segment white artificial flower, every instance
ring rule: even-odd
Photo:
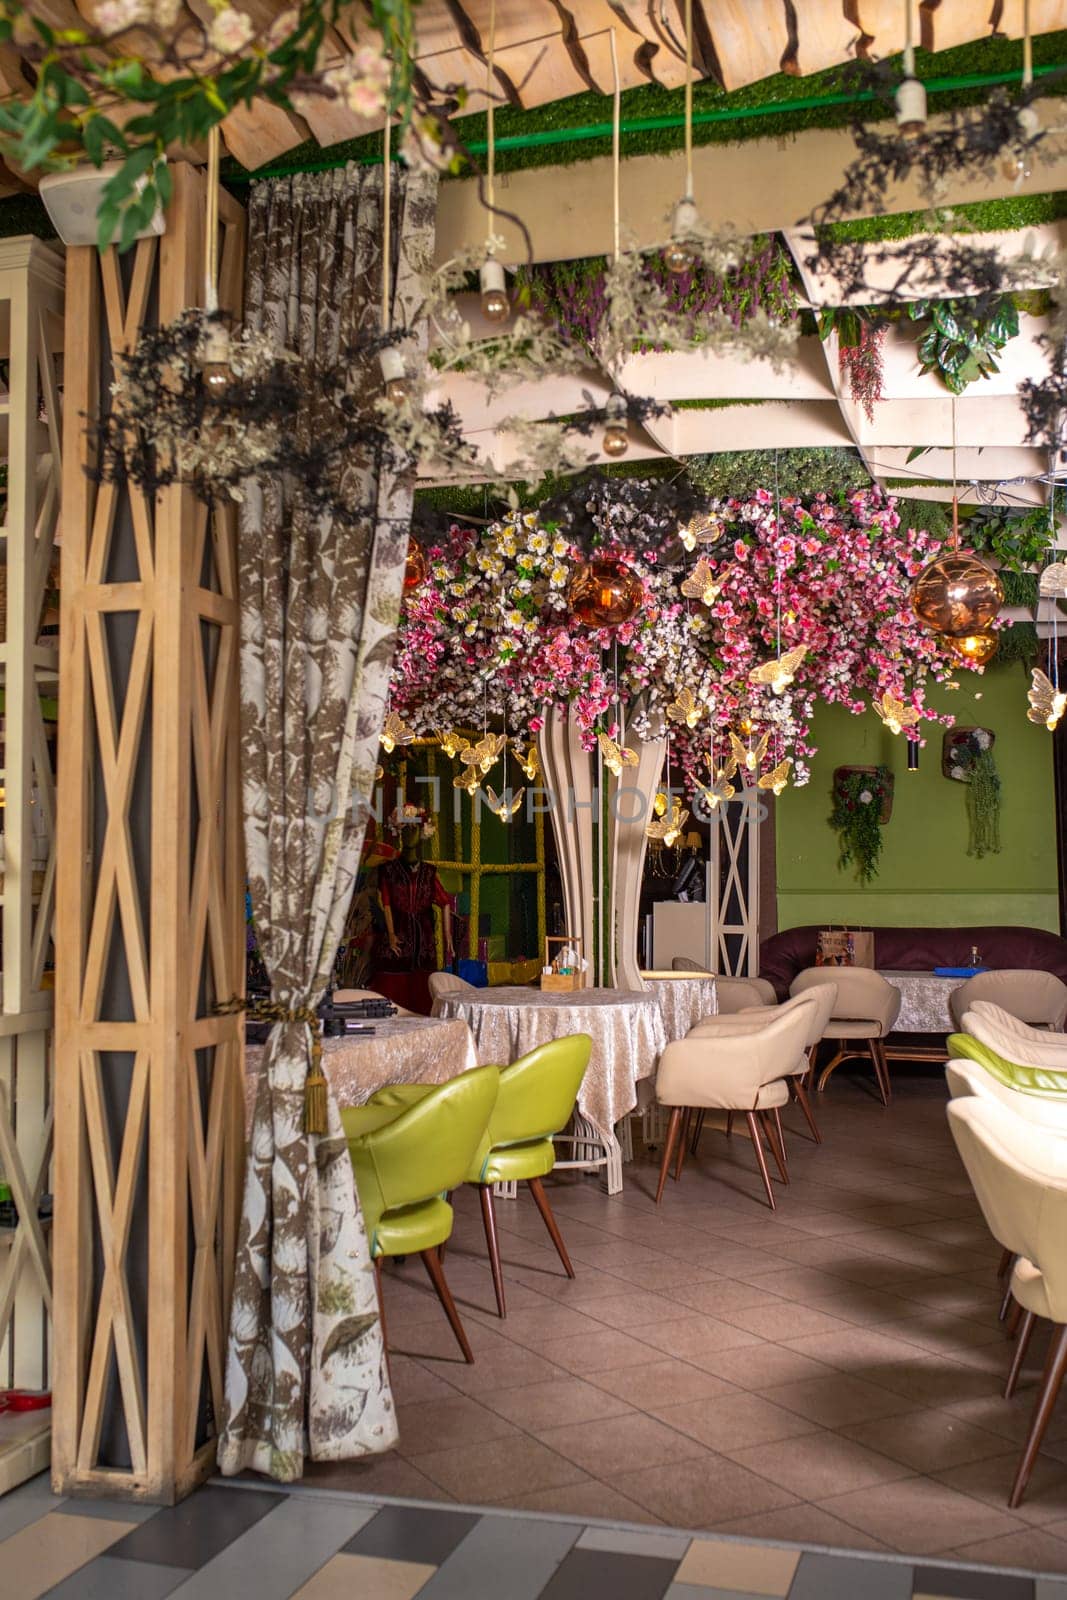
[[[873,795],[870,790],[865,789],[860,792],[858,798],[861,804],[868,805],[872,803],[873,799]]]
[[[97,5],[94,12],[94,20],[97,30],[108,35],[122,31],[139,23],[150,20],[151,14],[149,7],[141,0],[102,0],[101,4]]]
[[[978,730],[976,734],[976,742],[980,750],[987,750],[991,744],[991,738],[989,733],[985,730]]]
[[[210,44],[223,55],[232,55],[241,50],[253,36],[255,29],[251,17],[231,6],[226,6],[216,13],[209,26],[208,37]]]

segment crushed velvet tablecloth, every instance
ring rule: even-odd
[[[715,978],[696,976],[681,978],[645,978],[646,983],[659,1002],[668,1042],[684,1039],[690,1029],[704,1018],[716,1014],[718,1009]]]
[[[374,1034],[323,1039],[323,1066],[339,1107],[363,1104],[376,1090],[387,1085],[416,1082],[441,1084],[478,1064],[473,1037],[464,1020],[443,1020],[421,1017],[373,1019]],[[246,1108],[249,1127],[263,1046],[246,1047]]]
[[[949,995],[967,979],[938,976],[932,972],[886,969],[880,969],[882,976],[901,992],[902,1000],[901,1009],[893,1030],[898,1032],[946,1034],[954,1031],[955,1026],[949,1010]]]
[[[545,991],[517,986],[502,986],[470,993],[449,994],[435,1002],[435,1012],[439,1017],[459,1018],[469,1025],[481,1064],[508,1064],[542,1043],[572,1033],[588,1033],[593,1041],[590,1061],[578,1098],[578,1110],[613,1146],[615,1125],[637,1104],[637,1082],[655,1074],[658,1058],[668,1041],[660,999],[652,992],[589,988],[577,991]]]

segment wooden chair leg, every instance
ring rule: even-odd
[[[685,1158],[691,1121],[693,1117],[692,1108],[686,1108],[679,1137],[673,1173],[673,1179],[677,1182],[680,1178]]]
[[[1002,1298],[998,1316],[1001,1322],[1005,1321],[1013,1304],[1013,1299],[1010,1280]]]
[[[777,1138],[777,1143],[781,1161],[781,1167],[783,1174],[783,1180],[787,1185],[790,1181],[789,1177],[786,1145],[779,1107],[774,1107],[771,1116]]]
[[[571,1280],[576,1276],[557,1223],[540,1178],[530,1178],[527,1183],[567,1275]]]
[[[491,1185],[487,1184],[478,1185],[483,1222],[493,1281],[498,1313],[502,1320],[506,1317],[505,1295],[496,1224],[494,1199]]]
[[[732,1137],[734,1114],[733,1110],[726,1113],[726,1121],[725,1132],[727,1138]]]
[[[701,1109],[696,1112],[694,1124],[694,1129],[690,1146],[690,1153],[694,1158],[697,1153],[699,1142],[704,1126],[706,1114],[705,1110]]]
[[[871,1061],[880,1098],[884,1107],[888,1106],[889,1100],[888,1085],[883,1076],[884,1068],[879,1056],[878,1047],[879,1041],[875,1039],[865,1040],[867,1052]]]
[[[1002,1280],[1009,1274],[1013,1267],[1015,1259],[1015,1254],[1009,1249],[1005,1248],[1002,1253],[998,1266],[997,1275],[998,1279]]]
[[[767,1196],[769,1205],[772,1210],[776,1210],[776,1204],[760,1135],[758,1118],[754,1111],[748,1111],[746,1116],[752,1144],[754,1149]]]
[[[807,1086],[802,1076],[796,1076],[791,1081],[794,1094],[804,1116],[815,1143],[822,1144],[821,1134],[816,1122],[811,1105]]]
[[[664,1146],[656,1195],[656,1205],[660,1204],[676,1142],[679,1136],[683,1107],[672,1107]]]
[[[1008,1337],[1014,1339],[1023,1317],[1023,1307],[1013,1299],[1007,1321],[1007,1331]]]
[[[457,1311],[451,1292],[446,1281],[438,1249],[429,1249],[421,1252],[421,1256],[434,1288],[443,1307],[457,1341],[467,1363],[473,1364],[474,1356]]]
[[[1013,1509],[1021,1502],[1027,1486],[1050,1418],[1059,1394],[1067,1364],[1067,1325],[1057,1324],[1054,1331],[1029,1433],[1009,1499],[1009,1507]]]
[[[1019,1331],[1014,1356],[1004,1391],[1004,1397],[1010,1399],[1014,1395],[1026,1356],[1036,1318],[1035,1313],[1027,1311],[1023,1315]]]
[[[784,1154],[779,1144],[772,1112],[763,1112],[758,1114],[783,1184],[788,1183],[788,1173],[784,1158]]]
[[[892,1091],[888,1061],[884,1040],[878,1038],[870,1041],[871,1052],[876,1065],[883,1105],[888,1106],[892,1099]]]

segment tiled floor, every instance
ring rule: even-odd
[[[545,1515],[463,1510],[449,1506],[378,1503],[355,1494],[303,1489],[287,1493],[244,1484],[210,1485],[176,1508],[160,1510],[118,1503],[54,1500],[43,1477],[0,1500],[0,1592],[11,1600],[221,1600],[480,1600],[768,1600],[1067,1600],[1067,1584],[1047,1578],[867,1554],[849,1556],[823,1551]]]
[[[1054,1421],[1024,1506],[1010,1513],[1006,1502],[1045,1347],[1036,1337],[1025,1380],[1011,1403],[1000,1397],[1011,1348],[998,1321],[997,1249],[984,1228],[947,1130],[942,1078],[899,1068],[892,1107],[883,1111],[864,1078],[839,1072],[818,1106],[826,1142],[814,1147],[790,1111],[790,1181],[773,1216],[765,1204],[748,1140],[706,1130],[698,1156],[654,1208],[655,1158],[645,1157],[627,1169],[625,1193],[609,1199],[589,1177],[558,1181],[551,1196],[577,1269],[575,1282],[565,1279],[530,1198],[498,1203],[509,1305],[507,1321],[497,1319],[475,1197],[466,1191],[446,1265],[477,1359],[464,1365],[418,1260],[387,1274],[386,1299],[401,1431],[400,1453],[372,1462],[313,1468],[306,1482],[364,1492],[706,1530],[740,1536],[1067,1573],[1067,1408]]]

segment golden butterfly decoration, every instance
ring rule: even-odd
[[[1036,724],[1043,724],[1050,732],[1055,729],[1067,708],[1067,693],[1058,691],[1046,674],[1036,667],[1032,672],[1032,685],[1028,692],[1029,709],[1027,714],[1028,720]]]
[[[703,707],[696,701],[691,689],[687,687],[681,690],[673,701],[667,706],[666,712],[669,719],[678,723],[683,723],[688,728],[693,729],[703,714]]]
[[[1059,561],[1045,567],[1041,574],[1039,582],[1039,594],[1044,597],[1059,598],[1067,598],[1067,562]]]
[[[477,767],[483,775],[489,771],[499,757],[506,744],[505,735],[486,733],[481,740],[460,752],[460,760],[462,764],[472,767]]]
[[[639,763],[639,757],[635,751],[625,746],[621,746],[606,733],[598,733],[597,738],[599,747],[605,763],[611,773],[617,777],[621,775],[624,766],[636,767]]]
[[[880,700],[872,700],[872,708],[892,734],[899,735],[904,729],[916,726],[920,720],[920,712],[886,691]]]
[[[470,741],[457,730],[440,731],[438,735],[441,749],[448,758],[453,759],[470,746]]]
[[[513,746],[513,752],[518,763],[527,780],[534,782],[540,774],[539,758],[536,744],[531,742],[524,753],[521,740],[516,740]]]
[[[693,516],[685,527],[679,530],[679,538],[684,548],[691,553],[697,543],[712,543],[720,537],[723,526],[721,518],[715,512],[705,511]]]
[[[738,762],[736,756],[731,754],[727,757],[724,763],[717,768],[712,752],[705,752],[704,761],[715,782],[721,779],[730,779],[738,772]]]
[[[646,828],[646,835],[649,839],[660,841],[668,847],[672,846],[681,836],[684,825],[689,816],[689,810],[683,809],[679,799],[675,798],[672,803],[670,815],[650,822]]]
[[[762,790],[772,790],[775,796],[779,796],[787,786],[792,759],[787,757],[780,762],[773,770],[760,777],[758,781],[758,787]]]
[[[487,786],[486,792],[490,810],[504,823],[509,823],[520,808],[525,794],[525,788],[521,788],[509,799],[510,791],[506,790],[503,796],[498,798],[491,786]]]
[[[381,747],[389,754],[398,746],[404,746],[412,743],[416,737],[414,731],[404,723],[401,717],[394,711],[390,711],[386,719],[380,738]]]
[[[374,781],[381,781],[384,777],[384,768],[381,764],[377,764],[375,769],[374,776]]]
[[[775,660],[761,664],[750,671],[749,678],[750,683],[769,686],[775,695],[780,695],[794,680],[795,674],[807,652],[807,647],[799,644]]]
[[[721,803],[727,802],[736,794],[736,787],[729,781],[730,773],[721,768],[713,775],[711,784],[702,784],[699,779],[695,780],[696,786],[710,811],[714,812]]]
[[[770,738],[769,732],[763,734],[754,747],[747,747],[731,729],[729,735],[732,759],[735,764],[735,770],[750,773],[757,773],[766,754]]]
[[[472,798],[479,788],[482,776],[476,767],[470,767],[454,776],[453,787],[463,790]]]
[[[711,606],[718,597],[724,587],[731,569],[727,568],[716,576],[707,559],[700,557],[691,577],[683,580],[680,586],[682,594],[688,598],[698,599],[706,606]]]

